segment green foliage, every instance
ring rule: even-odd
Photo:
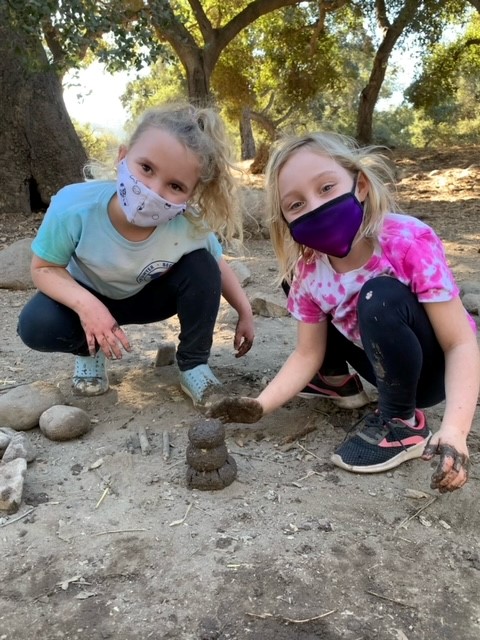
[[[108,167],[113,169],[116,156],[118,152],[119,142],[117,138],[110,133],[96,131],[91,125],[81,123],[74,121],[73,124],[86,152],[90,162]]]

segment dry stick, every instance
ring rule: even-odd
[[[149,442],[145,427],[141,424],[138,428],[138,434],[141,450],[143,456],[149,455],[151,451],[151,446]]]
[[[383,600],[406,607],[411,608],[416,608],[416,606],[414,605],[409,604],[399,600],[395,599],[367,590],[366,593],[376,597]]]
[[[95,507],[95,509],[98,509],[101,504],[110,491],[110,486],[107,485],[102,494]]]
[[[31,513],[34,511],[35,507],[32,507],[32,508],[23,514],[12,519],[9,519],[6,523],[0,524],[0,528],[5,527],[26,517]]]
[[[293,443],[295,441],[316,430],[316,426],[311,422],[310,422],[301,430],[282,439],[279,445],[284,445],[289,443]]]
[[[170,445],[169,432],[167,431],[163,431],[162,437],[163,441],[163,458],[166,462],[170,457],[171,452],[170,449]]]
[[[322,459],[320,458],[315,454],[304,447],[299,443],[297,441],[296,446],[300,448],[317,459],[317,460],[322,461]]]
[[[281,615],[277,616],[273,614],[269,613],[258,614],[247,612],[246,615],[262,619],[271,618],[275,617],[287,622],[295,624],[302,624],[321,619],[331,615],[337,611],[337,609],[331,610],[323,614],[309,618],[303,619],[292,619]]]
[[[143,528],[136,528],[132,529],[109,530],[101,532],[92,533],[91,535],[94,536],[98,536],[110,534],[124,533],[137,532],[147,531],[147,529]]]
[[[408,522],[416,517],[422,512],[434,503],[438,498],[438,496],[433,496],[430,501],[419,509],[412,515],[406,518],[396,527],[395,532],[396,532],[401,528],[405,527],[405,526]]]

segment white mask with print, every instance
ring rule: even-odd
[[[125,157],[118,165],[117,186],[117,193],[121,207],[128,221],[135,225],[143,227],[154,227],[168,222],[179,215],[185,213],[187,207],[186,203],[178,204],[171,203],[150,189],[132,175],[126,163]]]

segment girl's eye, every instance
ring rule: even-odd
[[[333,190],[334,185],[335,184],[327,184],[323,186],[321,190],[323,192],[329,192],[332,188]]]
[[[290,211],[294,211],[301,207],[304,203],[300,201],[296,201],[288,205],[287,210]]]
[[[170,185],[173,191],[183,192],[183,188],[179,185],[176,183],[171,183],[171,185]]]
[[[144,173],[148,174],[152,171],[150,166],[146,164],[142,164],[141,167],[144,172]]]

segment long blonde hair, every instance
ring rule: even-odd
[[[354,139],[334,133],[317,132],[299,136],[291,134],[279,140],[272,150],[267,166],[265,183],[267,208],[271,240],[279,263],[280,273],[279,279],[290,281],[299,257],[312,258],[314,254],[311,249],[297,243],[293,240],[281,210],[278,181],[280,172],[288,159],[301,149],[306,148],[319,155],[331,158],[338,164],[354,175],[361,172],[367,180],[369,188],[364,204],[364,216],[360,232],[361,237],[377,237],[385,214],[396,210],[395,195],[386,183],[394,181],[394,172],[390,162],[377,146],[360,147]]]
[[[127,148],[131,147],[142,134],[149,129],[154,128],[165,130],[196,155],[200,163],[200,178],[187,211],[186,215],[195,227],[204,230],[206,224],[224,240],[229,241],[235,237],[242,239],[242,225],[238,207],[235,207],[236,183],[232,174],[233,166],[231,146],[222,120],[216,110],[210,107],[199,108],[187,103],[174,102],[162,105],[148,110],[143,114],[130,139]]]

